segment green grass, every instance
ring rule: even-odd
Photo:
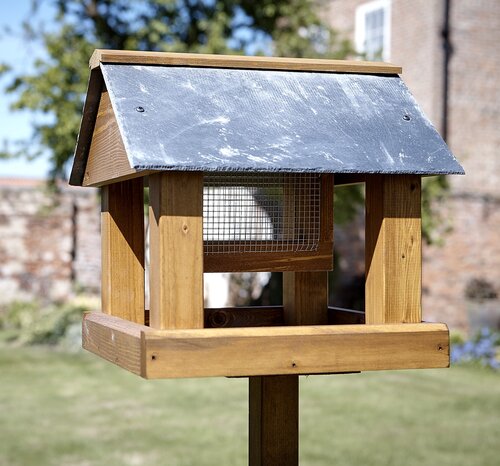
[[[220,379],[145,381],[88,354],[63,354],[40,348],[0,348],[0,466],[169,465],[245,465],[247,461],[247,381],[243,379]],[[388,372],[330,376],[313,376],[301,379],[301,465],[353,465],[408,466],[417,465],[490,466],[500,463],[500,374],[483,369],[462,367],[448,370]]]

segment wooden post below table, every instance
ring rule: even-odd
[[[276,376],[249,377],[249,466],[297,466],[299,461],[299,375],[294,375]],[[284,272],[283,277],[283,295],[285,318],[286,325],[300,325],[327,324],[327,307],[328,301],[327,278],[328,272]],[[271,359],[274,354],[268,354]]]

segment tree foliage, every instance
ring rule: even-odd
[[[42,0],[33,0],[31,19],[23,25],[28,39],[39,41],[46,53],[44,57],[35,59],[32,73],[17,75],[4,68],[3,72],[11,77],[6,91],[17,96],[12,109],[28,110],[44,114],[43,122],[34,126],[34,140],[22,145],[19,154],[34,157],[43,149],[48,149],[51,157],[53,179],[64,178],[66,163],[72,156],[77,136],[89,72],[87,65],[89,57],[95,48],[211,53],[271,53],[277,56],[306,56],[343,57],[350,51],[349,42],[339,40],[334,32],[324,25],[320,18],[320,2],[312,0],[70,0],[51,0],[55,11],[55,28],[45,30],[33,24]]]

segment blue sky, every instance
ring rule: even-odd
[[[31,5],[31,0],[17,0],[9,3],[8,8],[3,8],[0,18],[0,62],[7,63],[13,67],[18,72],[29,72],[33,58],[41,55],[42,51],[39,46],[22,40],[20,30],[20,24],[29,16]],[[14,112],[9,109],[9,105],[13,100],[12,96],[5,96],[4,88],[9,79],[2,78],[0,82],[0,146],[3,146],[4,140],[13,141],[23,138],[28,138],[32,135],[31,124],[34,120],[34,116],[28,112]],[[0,177],[45,178],[49,167],[47,154],[32,161],[21,159],[8,160],[0,159]],[[46,21],[51,19],[51,13],[46,6],[39,11],[39,17]],[[6,32],[4,28],[10,28],[13,32]]]
[[[0,18],[0,63],[6,63],[13,67],[16,73],[29,72],[34,58],[43,55],[43,50],[39,44],[23,40],[21,30],[21,24],[30,16],[32,0],[16,0],[9,3],[9,7],[3,9]],[[0,149],[3,148],[4,141],[11,142],[22,139],[29,139],[32,134],[32,123],[36,120],[36,116],[30,112],[13,111],[9,109],[9,105],[15,98],[11,95],[5,95],[4,89],[10,79],[0,78]],[[23,158],[7,159],[0,159],[0,177],[33,178],[46,178],[50,167],[47,153],[30,161]],[[37,14],[37,22],[42,21],[49,29],[53,16],[53,9],[48,2],[40,1],[41,5]],[[269,43],[267,38],[258,36],[253,45],[248,48],[247,53],[252,54],[261,49],[269,52]],[[242,35],[248,34],[248,31],[241,31]]]

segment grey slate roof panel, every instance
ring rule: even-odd
[[[248,70],[103,64],[102,70],[131,166],[137,169],[227,171],[417,174],[464,174],[463,170],[437,132],[423,113],[399,76],[256,70]]]

